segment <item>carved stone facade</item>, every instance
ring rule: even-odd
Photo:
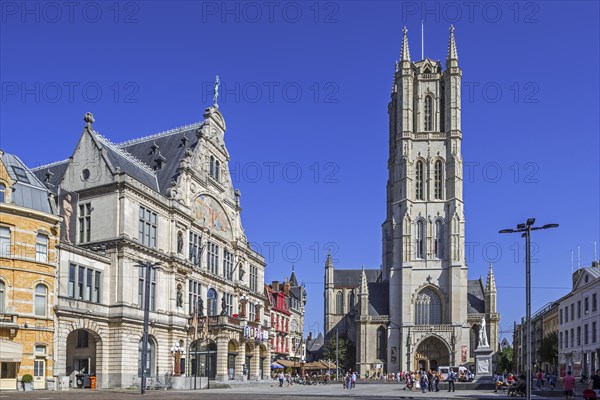
[[[459,66],[454,33],[451,27],[445,71],[440,62],[428,58],[415,62],[411,61],[406,30],[403,37],[401,58],[396,65],[389,106],[389,147],[386,219],[382,225],[382,268],[378,270],[337,270],[328,258],[325,269],[325,323],[326,335],[336,330],[347,333],[357,346],[357,367],[360,371],[391,372],[402,370],[435,369],[439,366],[473,363],[472,349],[476,347],[482,315],[490,323],[487,327],[488,340],[493,349],[497,348],[499,315],[496,311],[496,288],[491,265],[485,287],[481,280],[468,281],[465,257],[465,220],[464,216],[461,114],[461,86],[462,72]],[[356,297],[358,303],[348,304],[350,293]]]
[[[245,308],[248,302],[264,305],[264,259],[250,247],[241,223],[240,192],[234,189],[228,169],[229,155],[224,140],[226,128],[224,118],[216,105],[205,110],[202,122],[118,144],[113,143],[94,130],[92,114],[86,114],[84,130],[69,160],[35,168],[35,174],[61,201],[69,197],[71,203],[73,227],[61,246],[57,303],[58,333],[56,370],[60,376],[73,376],[74,372],[96,373],[98,388],[138,386],[141,373],[141,342],[143,327],[143,308],[146,277],[150,280],[150,316],[148,362],[145,367],[151,384],[164,385],[168,374],[209,377],[218,380],[266,379],[269,374],[270,355],[268,317],[263,319],[264,306],[256,307],[259,317],[249,320]],[[150,270],[139,266],[140,262],[153,264]],[[64,217],[64,210],[60,201],[57,207]]]

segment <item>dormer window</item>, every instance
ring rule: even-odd
[[[220,161],[216,159],[215,158],[215,157],[211,155],[209,161],[209,173],[211,177],[217,181],[219,181],[220,173]]]
[[[30,181],[24,169],[20,167],[16,166],[12,166],[13,170],[18,181],[21,182],[29,184],[31,182]]]
[[[6,185],[2,183],[0,183],[0,203],[5,203],[6,201],[6,197],[5,193],[6,189]]]
[[[428,95],[426,97],[425,95],[424,106],[424,131],[431,131],[432,129],[432,97]]]

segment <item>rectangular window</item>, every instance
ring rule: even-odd
[[[584,302],[584,313],[586,316],[589,312],[589,297],[585,297]]]
[[[577,318],[581,318],[581,301],[580,299],[577,303]]]
[[[560,332],[559,337],[559,348],[562,349],[563,347],[563,332]]]
[[[565,312],[565,323],[569,322],[568,321],[568,306],[566,306],[564,310]]]
[[[100,299],[101,279],[101,272],[99,271],[95,271],[95,280],[94,287],[93,300],[91,300],[95,303],[100,303]]]
[[[255,291],[256,292],[258,288],[258,270],[256,266],[251,265],[250,268],[250,279],[249,286],[251,291]]]
[[[192,316],[195,310],[198,305],[198,301],[201,296],[201,287],[200,283],[196,281],[190,280],[188,285],[189,291],[188,289],[189,297],[189,312]]]
[[[589,324],[585,324],[584,329],[584,345],[588,345],[589,340],[588,325]]]
[[[91,240],[90,236],[91,232],[91,209],[92,211],[91,203],[84,204],[79,204],[79,215],[78,219],[79,223],[79,243],[86,243]]]
[[[93,280],[93,270],[87,268],[86,273],[86,282],[85,297],[85,301],[89,301],[91,300],[91,296]]]
[[[256,317],[256,308],[254,303],[250,302],[249,303],[249,321],[254,321]]]
[[[575,343],[575,341],[574,328],[571,328],[570,335],[571,339],[570,343],[570,347],[574,347]]]
[[[146,246],[153,248],[156,248],[157,222],[157,214],[149,209],[148,209],[140,205],[139,216],[139,223],[138,238],[139,242]]]
[[[571,306],[570,313],[571,317],[571,321],[575,320],[575,303],[572,303]]]
[[[579,327],[581,326],[577,327],[577,346],[581,346],[581,327]]]
[[[78,283],[77,298],[81,300],[83,299],[84,291],[85,267],[79,266],[78,271]]]
[[[189,236],[189,253],[188,258],[191,263],[195,266],[200,266],[200,254],[201,236],[195,233],[190,231]]]
[[[70,264],[69,267],[69,273],[68,292],[68,296],[71,298],[75,298],[75,283],[76,277],[75,279],[76,274],[76,270],[77,266],[74,264]]]
[[[559,311],[559,324],[563,324],[563,312],[561,308]]]
[[[565,330],[565,346],[563,347],[568,348],[569,346],[569,331],[567,330]]]
[[[597,294],[595,293],[593,294],[592,295],[592,312],[596,312],[597,308]]]
[[[45,361],[41,359],[39,359],[34,360],[34,377],[38,378],[41,377],[45,376],[44,370],[45,368]]]
[[[219,247],[216,243],[208,242],[207,261],[207,269],[209,273],[217,274],[219,259]]]
[[[230,251],[224,250],[223,265],[223,277],[228,280],[232,280],[233,264],[233,255]]]
[[[226,306],[227,315],[232,316],[233,314],[233,295],[225,292]]]
[[[36,261],[39,262],[48,262],[48,236],[42,234],[38,234],[36,240]]]
[[[595,344],[597,339],[597,326],[596,322],[592,322],[592,344]]]
[[[10,248],[10,229],[6,227],[0,227],[0,256],[3,257],[10,257],[11,253]]]
[[[149,311],[155,311],[156,305],[156,277],[157,273],[155,267],[150,267],[150,272],[149,277],[150,281],[149,306]],[[147,269],[146,267],[139,267],[138,284],[138,303],[140,308],[144,309],[144,295],[145,281],[144,276]]]

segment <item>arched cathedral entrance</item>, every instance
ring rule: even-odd
[[[414,365],[419,370],[436,370],[440,366],[449,366],[450,358],[448,347],[441,339],[432,336],[423,340],[418,346],[414,355]]]

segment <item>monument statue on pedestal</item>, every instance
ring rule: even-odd
[[[481,322],[481,326],[479,331],[479,335],[478,348],[483,347],[489,347],[486,330],[486,323],[485,316],[482,316]]]

